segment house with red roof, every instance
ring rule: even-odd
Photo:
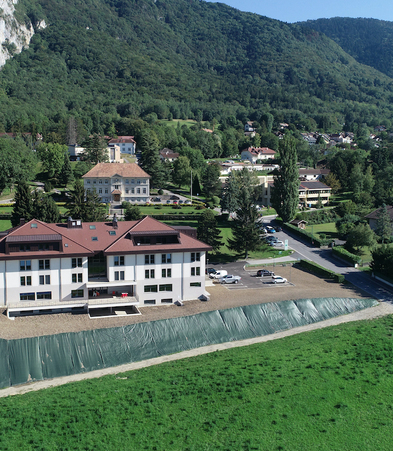
[[[116,145],[120,147],[120,151],[121,153],[125,153],[133,155],[135,155],[136,151],[136,143],[134,139],[134,136],[118,136],[117,138],[113,138],[108,141],[108,145],[109,147],[116,146]]]
[[[259,160],[274,159],[275,157],[276,152],[273,150],[266,147],[250,147],[246,149],[244,149],[241,153],[241,159],[243,160],[247,160],[254,164]]]
[[[69,218],[67,223],[49,224],[34,219],[0,234],[0,306],[7,309],[8,316],[46,311],[85,311],[92,315],[112,315],[114,311],[129,312],[138,312],[137,308],[148,305],[165,305],[197,298],[205,294],[205,269],[206,253],[211,247],[196,239],[196,230],[189,227],[171,227],[148,216],[138,221],[116,221],[87,223]]]
[[[103,203],[120,203],[124,201],[135,203],[144,203],[149,202],[150,198],[149,185],[150,175],[145,172],[137,163],[99,163],[82,177],[84,180],[84,188],[88,190],[95,190]]]

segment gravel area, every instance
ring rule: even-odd
[[[140,322],[144,322],[175,317],[188,316],[203,312],[254,304],[306,298],[331,297],[349,297],[358,298],[370,296],[350,284],[339,284],[318,277],[296,268],[287,267],[275,267],[276,273],[288,279],[292,283],[284,286],[267,284],[257,289],[247,289],[227,287],[221,285],[207,286],[206,290],[210,293],[210,301],[206,302],[197,300],[191,301],[186,301],[182,307],[171,305],[140,307],[141,315],[122,317],[91,319],[85,314],[76,315],[68,313],[32,316],[28,317],[17,317],[13,320],[9,320],[3,311],[0,317],[0,339],[14,339],[103,328],[117,327]]]

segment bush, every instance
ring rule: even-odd
[[[51,191],[52,189],[52,185],[49,181],[45,181],[44,186],[44,191],[47,193]]]
[[[303,238],[310,243],[311,243],[319,247],[326,246],[330,245],[332,241],[331,239],[324,239],[318,238],[310,233],[291,224],[287,223],[283,224],[283,226],[291,231],[295,234]]]
[[[343,247],[341,246],[337,246],[333,248],[333,254],[334,254],[338,257],[343,259],[343,260],[347,261],[353,265],[358,264],[363,264],[362,259],[358,256],[351,253]]]
[[[203,205],[197,205],[195,208],[195,210],[201,210],[205,209],[205,206]]]
[[[159,189],[158,192],[159,195],[163,195],[163,193],[164,193],[162,189]]]
[[[161,204],[155,205],[154,209],[155,208],[156,209],[162,209],[162,205]]]
[[[334,280],[334,282],[338,283],[342,283],[346,280],[345,279],[344,275],[340,274],[338,274],[323,267],[311,261],[307,260],[301,260],[300,262],[300,266],[310,271],[311,272],[326,278]]]

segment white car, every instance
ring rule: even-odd
[[[226,270],[219,270],[214,273],[210,274],[209,273],[209,277],[213,279],[219,279],[228,274]]]
[[[276,284],[281,283],[287,283],[287,279],[280,276],[278,276],[274,275],[273,277],[272,275],[272,283]]]
[[[233,283],[237,283],[241,280],[241,276],[227,275],[219,279],[219,282],[222,283],[228,284]]]
[[[272,246],[282,246],[284,245],[283,241],[279,240],[273,240],[275,241],[271,241],[269,244]]]

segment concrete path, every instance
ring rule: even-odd
[[[74,382],[122,373],[164,363],[205,354],[218,351],[261,343],[319,329],[353,321],[364,320],[368,320],[384,316],[389,314],[393,314],[393,305],[390,303],[382,303],[377,306],[346,315],[340,316],[321,322],[299,327],[269,335],[245,340],[216,344],[178,353],[147,360],[104,369],[70,376],[56,378],[8,388],[0,390],[0,397],[4,397],[23,394],[39,390],[63,385],[72,382]]]

